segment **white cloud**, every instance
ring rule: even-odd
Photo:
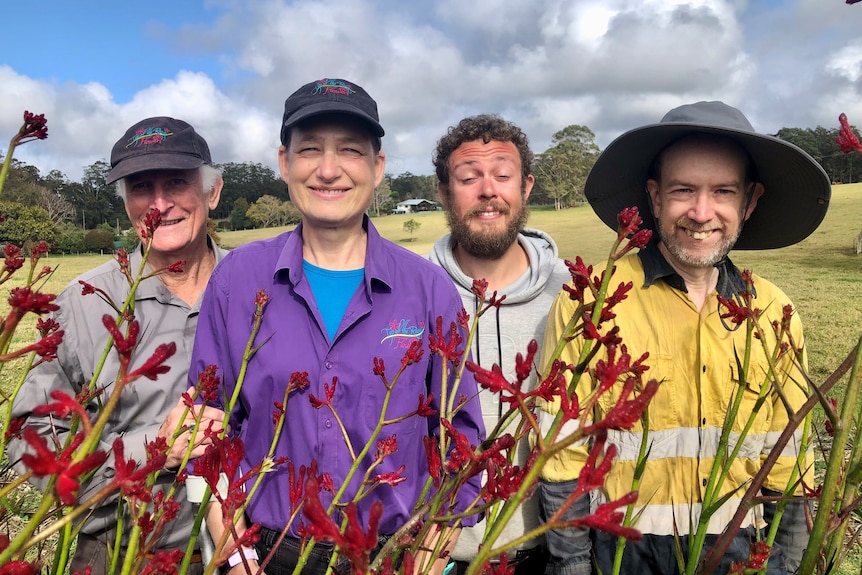
[[[395,0],[262,0],[243,3],[209,0],[208,6],[224,11],[214,24],[188,26],[175,36],[179,47],[209,51],[219,67],[208,74],[197,70],[181,71],[137,92],[129,101],[118,105],[108,86],[95,83],[79,84],[35,80],[18,71],[0,65],[0,131],[10,134],[19,124],[22,104],[49,117],[49,140],[22,147],[18,157],[45,170],[57,167],[76,180],[84,166],[109,155],[111,146],[127,126],[148,115],[174,115],[190,121],[209,140],[215,161],[257,161],[273,167],[284,98],[303,84],[325,76],[347,78],[362,85],[377,99],[387,135],[384,142],[390,172],[431,173],[431,152],[437,139],[463,116],[488,112],[500,114],[525,128],[537,153],[545,150],[553,133],[572,123],[589,126],[602,146],[627,129],[658,120],[673,106],[702,99],[719,99],[742,108],[758,129],[773,132],[783,126],[834,126],[840,110],[862,119],[860,88],[862,47],[851,12],[862,14],[862,8],[818,0],[790,0],[767,4],[734,0],[475,0],[423,0],[407,3]]]

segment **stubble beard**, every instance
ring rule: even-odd
[[[694,267],[703,268],[711,267],[725,258],[737,241],[742,230],[741,224],[731,238],[727,236],[719,243],[715,247],[710,253],[702,256],[695,256],[690,253],[670,234],[666,233],[664,226],[658,225],[659,238],[670,254],[683,264]],[[693,228],[697,228],[689,222],[686,227]],[[676,225],[680,227],[685,227],[677,223]]]

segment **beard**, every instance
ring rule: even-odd
[[[500,259],[517,240],[517,236],[526,224],[529,214],[528,206],[522,204],[521,208],[513,214],[509,206],[501,202],[488,202],[475,208],[460,218],[450,209],[445,210],[452,238],[455,244],[460,246],[466,252],[476,258],[495,260]],[[470,226],[470,220],[478,219],[489,205],[507,219],[505,228],[499,231],[488,229],[476,230]]]
[[[659,238],[670,254],[683,264],[694,267],[702,268],[711,267],[725,258],[736,242],[742,230],[742,225],[738,227],[732,235],[726,235],[723,240],[716,245],[711,252],[698,256],[692,254],[675,239],[672,228],[669,233],[662,225],[658,225]],[[679,220],[674,226],[683,227],[693,231],[700,231],[711,229],[686,220]]]

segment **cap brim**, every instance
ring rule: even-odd
[[[205,163],[203,159],[197,156],[173,152],[171,153],[151,153],[125,158],[110,171],[106,179],[106,184],[111,184],[122,178],[141,172],[155,170],[185,170],[198,168]]]
[[[282,125],[282,132],[307,119],[316,116],[328,114],[344,114],[354,116],[366,122],[372,129],[372,133],[377,137],[382,137],[386,134],[379,122],[369,115],[351,106],[346,106],[339,102],[335,101],[327,101],[303,106],[302,108],[290,116],[289,120]]]
[[[775,249],[798,243],[810,235],[819,225],[825,216],[831,196],[831,186],[828,176],[821,166],[803,150],[790,143],[771,136],[716,127],[669,122],[649,125],[632,130],[618,137],[604,150],[589,173],[585,186],[585,194],[594,211],[606,225],[616,230],[618,213],[628,207],[637,207],[646,224],[655,229],[646,184],[653,159],[669,144],[684,136],[699,133],[726,136],[739,143],[750,155],[756,167],[758,180],[765,189],[733,249]]]

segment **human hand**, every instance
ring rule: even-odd
[[[220,430],[225,414],[222,410],[209,406],[195,405],[188,409],[185,418],[181,420],[187,407],[182,397],[175,406],[167,415],[158,432],[158,436],[169,440],[178,430],[182,429],[182,433],[177,436],[168,454],[165,465],[165,469],[176,469],[182,462],[191,439],[191,430],[195,423],[196,415],[203,409],[200,426],[201,430],[206,429],[212,424],[214,430]],[[202,455],[207,445],[213,442],[200,430],[195,438],[195,442],[190,457],[195,458]],[[190,388],[186,393],[191,394],[194,390]]]

